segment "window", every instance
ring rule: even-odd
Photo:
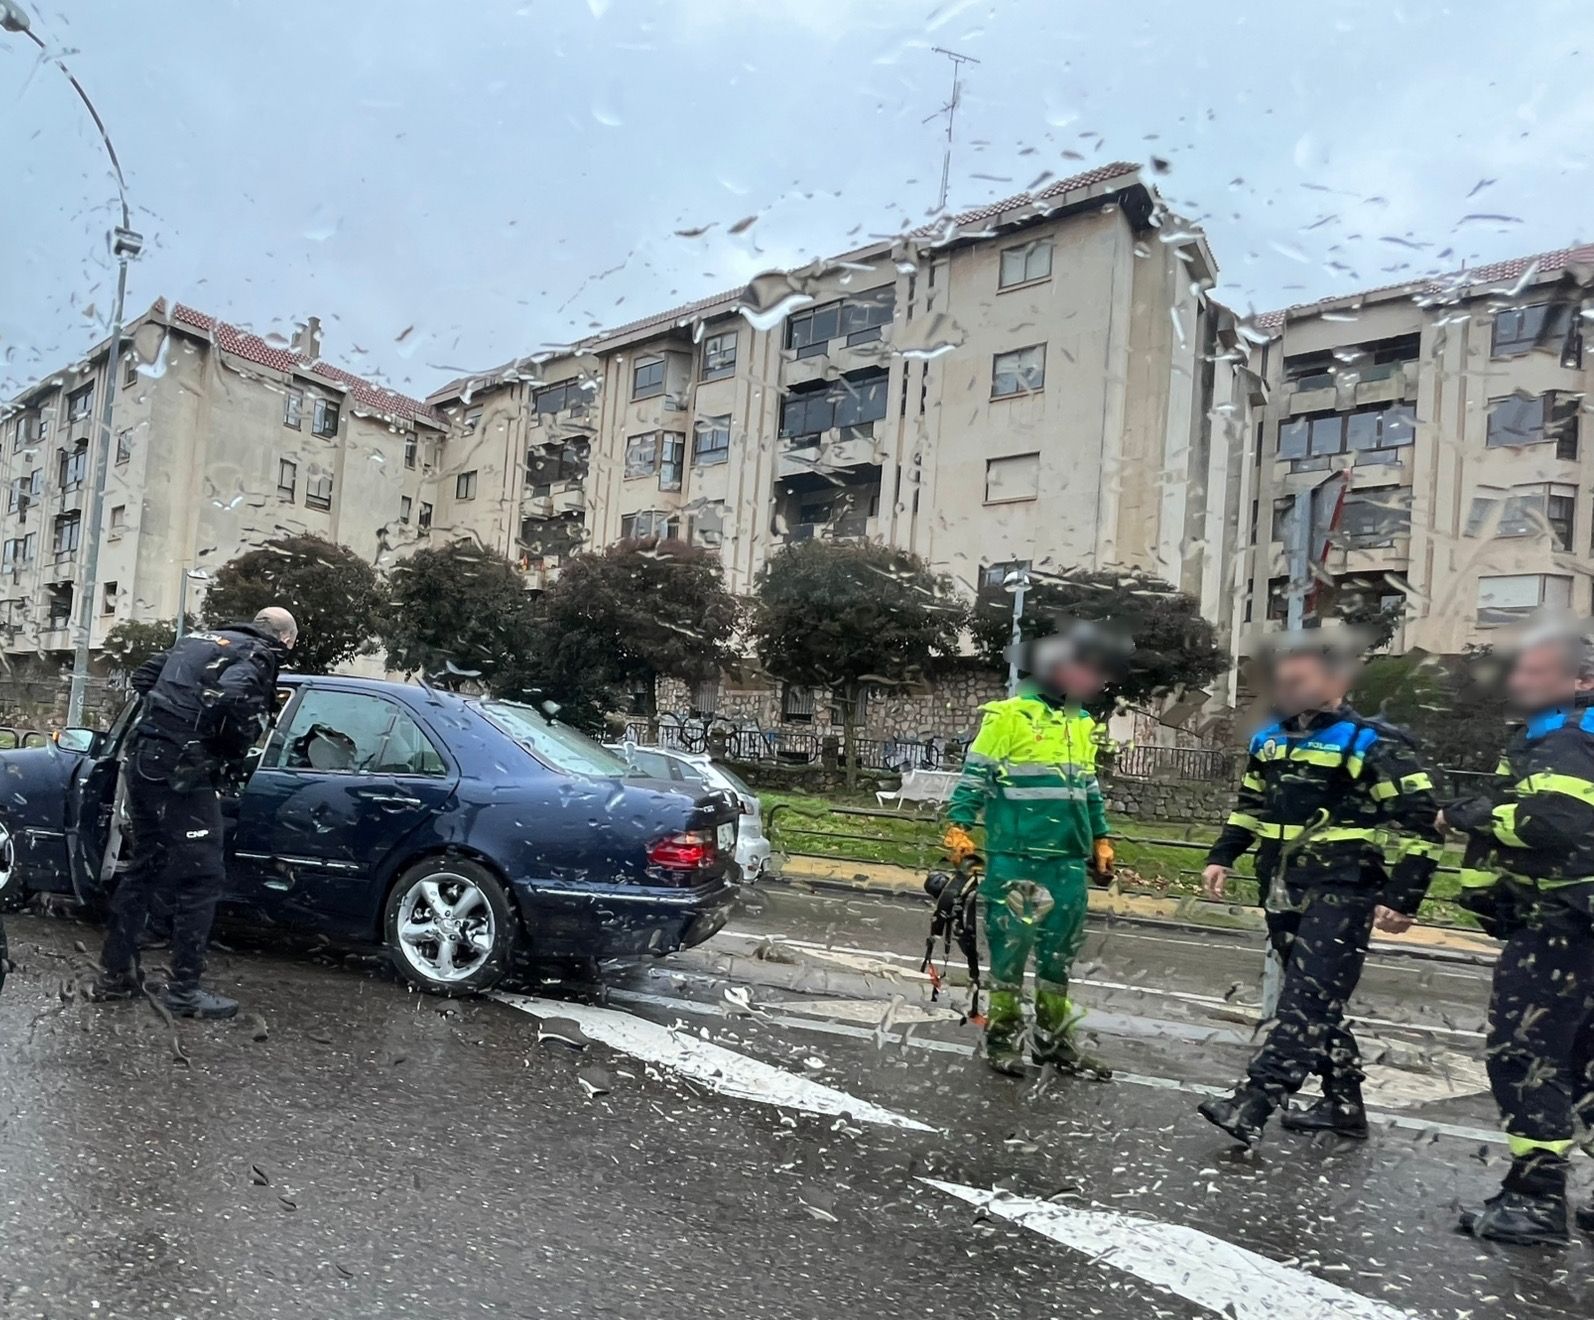
[[[823,382],[811,389],[791,391],[782,403],[781,434],[795,446],[815,443],[823,432],[838,428],[847,428],[855,432],[872,433],[872,423],[886,416],[888,374],[880,369],[851,373],[835,381]]]
[[[705,503],[691,519],[691,540],[696,544],[715,549],[723,544],[725,533],[726,501],[711,501]]]
[[[694,428],[693,463],[699,467],[727,463],[730,444],[730,415],[702,418],[697,421]]]
[[[541,445],[528,448],[526,462],[526,480],[534,497],[551,495],[555,483],[581,483],[587,476],[590,442],[584,438],[570,440],[558,445]]]
[[[1570,485],[1547,485],[1517,487],[1512,490],[1481,493],[1473,498],[1466,526],[1466,536],[1500,539],[1537,536],[1548,529],[1560,550],[1571,546],[1577,493]]]
[[[994,355],[991,398],[1002,398],[1037,392],[1043,389],[1045,372],[1045,345],[1037,345]]]
[[[102,591],[102,600],[101,611],[102,615],[113,615],[116,611],[116,607],[118,592],[118,584],[114,581],[110,581],[103,584]]]
[[[122,430],[116,436],[115,462],[118,466],[127,463],[131,456],[131,430]]]
[[[985,503],[993,503],[1032,500],[1038,496],[1039,452],[987,460],[986,468]]]
[[[111,540],[119,539],[126,530],[126,505],[118,505],[110,508],[108,536]]]
[[[48,627],[53,628],[61,628],[69,625],[72,618],[74,589],[73,584],[67,582],[51,584],[48,589]]]
[[[1354,453],[1357,464],[1391,463],[1399,458],[1391,452],[1414,442],[1416,420],[1414,406],[1403,403],[1376,405],[1349,413],[1328,413],[1308,414],[1287,419],[1279,427],[1278,457],[1297,463],[1296,471],[1328,465],[1309,461],[1348,452]]]
[[[74,489],[81,484],[87,475],[88,447],[86,443],[81,443],[72,449],[60,451],[58,463],[58,484],[62,490]]]
[[[433,507],[431,503],[421,501],[417,522],[418,529],[425,532],[432,527]]]
[[[301,429],[304,394],[303,390],[296,388],[290,388],[285,392],[284,403],[283,425],[296,430]]]
[[[718,712],[720,697],[720,684],[717,678],[699,682],[694,687],[689,703],[689,714],[695,718],[710,718]]]
[[[1341,507],[1334,538],[1341,544],[1361,548],[1368,548],[1392,545],[1395,538],[1410,532],[1410,488],[1393,486],[1382,488],[1363,488],[1347,494]]]
[[[1562,350],[1572,323],[1569,306],[1554,304],[1534,304],[1521,307],[1503,309],[1496,313],[1493,320],[1491,354],[1495,358],[1521,355],[1539,347]]]
[[[82,386],[68,395],[68,420],[78,420],[88,417],[92,410],[94,388],[92,384]]]
[[[333,476],[328,472],[311,476],[307,481],[305,503],[306,507],[323,510],[330,509],[333,490]]]
[[[412,470],[416,467],[418,450],[418,438],[414,433],[406,434],[404,439],[403,462],[406,469]]]
[[[806,310],[787,319],[786,347],[796,351],[797,358],[825,353],[829,340],[841,333],[841,303],[837,302]]]
[[[338,435],[340,423],[340,405],[333,401],[318,397],[314,402],[312,433],[318,437],[328,438]]]
[[[483,407],[477,406],[466,411],[464,415],[463,427],[466,434],[475,432],[479,428],[483,414]]]
[[[1281,423],[1279,429],[1278,456],[1282,459],[1297,459],[1307,457],[1310,425],[1306,418],[1292,418]]]
[[[659,432],[649,432],[629,437],[627,441],[624,468],[624,479],[632,479],[651,476],[658,470],[659,450]]]
[[[475,499],[477,491],[478,470],[472,470],[460,473],[456,477],[455,499],[459,501],[466,501]]]
[[[1004,249],[1000,255],[999,288],[1007,288],[1022,284],[1049,279],[1051,275],[1053,244],[1046,239]]]
[[[671,540],[680,539],[680,520],[678,516],[659,511],[643,511],[622,516],[621,523],[621,539],[626,540],[655,538]]]
[[[894,315],[894,286],[887,285],[852,296],[845,300],[811,308],[787,318],[786,345],[799,358],[818,355],[827,351],[830,340],[845,334],[848,345],[880,339],[883,326],[891,321]]]
[[[796,723],[812,723],[815,704],[814,692],[810,688],[788,683],[782,687],[782,719],[787,722]]]
[[[682,484],[685,450],[685,436],[681,433],[664,433],[662,437],[661,457],[659,472],[659,485],[661,490],[672,491],[680,491]]]
[[[979,586],[981,590],[994,590],[1005,589],[1008,576],[1019,571],[1027,571],[1031,566],[1031,560],[1015,560],[997,562],[983,566],[980,571]]]
[[[21,544],[20,538],[6,539],[3,545],[3,551],[0,551],[0,569],[8,570],[14,567],[18,559]]]
[[[632,399],[637,400],[660,396],[664,391],[665,364],[662,358],[651,357],[640,359],[633,368],[633,380]]]
[[[293,503],[296,498],[297,474],[297,463],[293,460],[280,458],[277,490],[279,501]]]
[[[401,524],[408,524],[411,518],[413,505],[413,501],[411,497],[405,496],[400,499],[400,507],[399,520]]]
[[[69,556],[78,550],[81,532],[81,512],[73,511],[58,516],[54,521],[53,530],[53,551],[57,558]]]
[[[136,353],[130,352],[123,358],[122,388],[127,389],[134,387],[137,383],[139,371],[139,360]]]
[[[1555,441],[1557,458],[1575,460],[1578,450],[1578,396],[1551,393],[1535,396],[1516,394],[1491,403],[1487,420],[1486,443],[1487,447],[1511,447]]]
[[[21,540],[21,548],[18,562],[25,565],[33,562],[36,553],[37,533],[28,531]]]
[[[274,736],[261,763],[269,768],[331,773],[427,776],[447,775],[447,764],[428,736],[398,703],[373,695],[311,688],[303,693],[286,727]]]
[[[570,380],[538,390],[533,396],[535,412],[541,415],[552,415],[567,411],[574,415],[582,415],[587,411],[588,393],[578,380]]]
[[[859,294],[843,303],[840,320],[840,330],[846,337],[846,345],[851,346],[880,339],[885,325],[890,323],[894,315],[894,288],[888,285]]]
[[[1572,580],[1569,576],[1528,574],[1479,577],[1478,586],[1478,622],[1483,625],[1509,624],[1543,607],[1570,608]]]
[[[706,336],[703,342],[701,378],[706,381],[719,379],[732,375],[736,367],[738,335],[736,331],[732,330]]]

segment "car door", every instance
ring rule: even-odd
[[[89,898],[110,880],[119,853],[121,834],[116,802],[121,759],[140,701],[136,698],[128,701],[106,732],[97,736],[87,752],[58,751],[59,755],[79,758],[68,783],[65,816],[68,863],[73,894],[81,901]]]
[[[274,733],[239,803],[233,850],[246,901],[270,919],[363,935],[374,905],[374,884],[406,841],[446,807],[458,782],[457,769],[440,742],[399,699],[380,693],[306,683]]]

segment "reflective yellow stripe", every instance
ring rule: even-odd
[[[1574,776],[1544,772],[1530,775],[1513,786],[1513,791],[1521,797],[1539,793],[1554,793],[1569,797],[1594,806],[1594,781]]]
[[[1434,787],[1433,781],[1427,772],[1421,771],[1406,775],[1401,779],[1399,784],[1401,792],[1405,793],[1409,792],[1432,791]]]
[[[1332,767],[1354,764],[1359,772],[1361,757],[1347,757],[1340,751],[1292,747],[1288,742],[1278,742],[1272,748],[1264,747],[1255,754],[1258,761],[1287,760],[1292,762]]]
[[[1344,764],[1347,771],[1352,778],[1360,778],[1364,763],[1363,757],[1354,754],[1344,759]],[[1316,763],[1334,765],[1334,760]]]
[[[1498,776],[1509,776],[1511,773],[1511,768],[1509,762],[1506,758],[1502,757],[1498,763],[1494,773]]]
[[[1507,1133],[1509,1152],[1515,1157],[1522,1157],[1538,1152],[1544,1152],[1560,1155],[1568,1154],[1574,1144],[1574,1139],[1556,1140],[1536,1140]]]
[[[1478,889],[1491,887],[1497,883],[1500,877],[1494,871],[1477,868],[1462,867],[1459,873],[1459,882],[1462,888]]]
[[[1242,786],[1247,789],[1255,791],[1263,791],[1265,787],[1263,779],[1259,775],[1249,772],[1242,777]]]
[[[1401,857],[1408,856],[1429,857],[1437,859],[1442,855],[1442,845],[1434,842],[1417,838],[1405,838],[1400,842],[1397,855]]]
[[[1384,801],[1398,796],[1401,791],[1400,785],[1392,781],[1382,781],[1374,784],[1370,790],[1370,797],[1375,801]]]
[[[1494,823],[1493,832],[1500,841],[1508,846],[1522,848],[1527,846],[1516,833],[1517,803],[1509,803],[1494,808],[1491,814]]]
[[[1260,823],[1256,817],[1245,813],[1234,812],[1227,818],[1226,824],[1247,830],[1254,833],[1260,831]]]
[[[1309,833],[1308,842],[1332,842],[1374,839],[1375,830],[1365,827],[1347,827],[1319,828],[1298,824],[1279,824],[1259,822],[1253,828],[1262,838],[1287,840],[1296,838]]]

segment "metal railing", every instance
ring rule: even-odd
[[[1110,762],[1113,773],[1120,777],[1145,780],[1168,779],[1201,782],[1233,782],[1237,775],[1240,757],[1236,752],[1207,749],[1191,749],[1144,745],[1129,745],[1117,751]]]

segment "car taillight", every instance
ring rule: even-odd
[[[708,830],[690,830],[668,835],[648,845],[647,854],[650,865],[677,870],[695,870],[711,865],[717,856],[715,833]]]

